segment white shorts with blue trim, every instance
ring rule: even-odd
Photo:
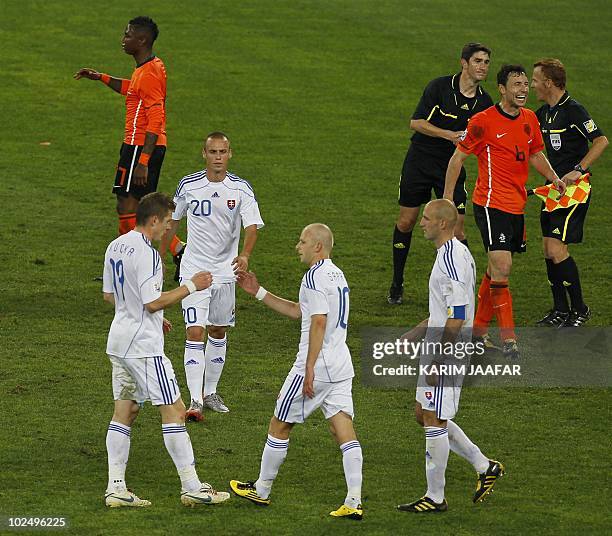
[[[180,398],[180,392],[172,364],[168,358],[164,356],[126,359],[108,355],[112,365],[112,381],[114,400],[132,400],[138,403],[149,401],[155,406],[172,404]]]
[[[327,420],[342,411],[354,419],[354,412],[352,396],[352,377],[338,382],[328,382],[314,381],[314,398],[304,397],[302,392],[304,376],[292,368],[285,381],[278,396],[274,415],[278,420],[289,423],[302,423],[319,407]]]
[[[210,288],[193,293],[182,300],[182,307],[185,324],[187,328],[194,326],[204,327],[208,325],[219,326],[235,326],[235,282],[225,283],[213,284]]]
[[[435,412],[437,418],[441,420],[446,420],[454,418],[458,410],[463,376],[453,376],[441,375],[437,377],[438,381],[438,386],[428,386],[424,377],[420,375],[416,392],[416,401],[421,404],[423,410]]]

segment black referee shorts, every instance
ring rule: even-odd
[[[509,251],[513,253],[522,253],[526,251],[526,232],[523,214],[514,214],[506,212],[493,208],[484,207],[473,203],[473,210],[476,223],[480,231],[484,246],[486,251]]]
[[[430,201],[432,188],[437,198],[443,197],[448,159],[437,159],[414,149],[412,144],[407,153],[403,164],[399,190],[399,205],[406,207],[419,207]],[[459,214],[465,214],[467,195],[465,187],[466,171],[462,168],[454,192],[453,201],[458,210]]]
[[[555,238],[567,244],[572,243],[581,243],[583,238],[583,229],[591,198],[590,194],[585,202],[567,208],[559,209],[549,212],[543,210],[540,214],[540,221],[543,237]]]
[[[138,186],[133,183],[133,173],[137,165],[143,146],[131,145],[123,143],[120,150],[120,156],[117,168],[113,192],[116,196],[127,197],[130,195],[136,199],[140,199],[147,194],[156,191],[163,162],[166,150],[166,146],[156,146],[152,154],[148,163],[148,168],[147,183],[143,186]]]

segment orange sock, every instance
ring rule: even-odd
[[[172,240],[170,245],[169,248],[173,256],[177,255],[183,248],[183,242],[175,235]]]
[[[131,230],[135,228],[136,224],[136,213],[131,213],[127,214],[119,214],[119,236],[127,233]]]
[[[491,279],[488,273],[485,273],[478,291],[478,305],[473,325],[473,330],[474,336],[481,336],[487,333],[489,324],[494,316],[493,305],[491,301],[490,289]]]
[[[508,281],[491,281],[490,288],[490,293],[493,310],[496,316],[502,340],[515,339],[513,312],[512,299],[508,285]]]

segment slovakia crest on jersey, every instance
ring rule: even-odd
[[[236,205],[236,201],[232,199],[233,200],[227,200],[227,205],[230,210],[232,210],[234,209]]]
[[[433,399],[432,398],[432,392],[430,391],[426,391],[425,393],[425,397],[429,400]]]

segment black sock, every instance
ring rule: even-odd
[[[468,241],[467,238],[463,238],[465,239],[460,240],[461,243],[465,245],[469,249]]]
[[[406,232],[401,232],[395,225],[393,237],[393,284],[400,287],[403,283],[404,277],[404,270],[410,247],[412,235],[412,231]]]
[[[583,314],[587,308],[583,300],[581,286],[578,269],[574,260],[571,256],[561,262],[555,265],[556,271],[559,278],[566,289],[571,301],[572,310],[576,311]]]
[[[547,271],[548,281],[550,285],[554,303],[554,309],[561,312],[569,312],[569,306],[565,289],[562,278],[559,275],[556,266],[551,259],[545,259]]]

